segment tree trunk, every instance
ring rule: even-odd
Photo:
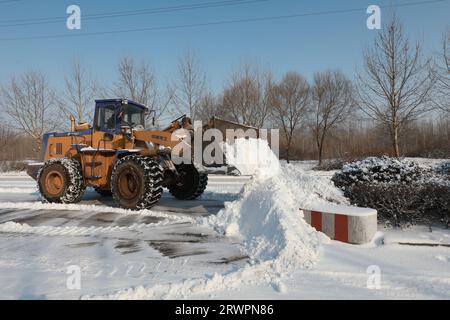
[[[323,147],[326,133],[325,130],[320,138],[321,139],[317,138],[317,144],[318,150],[319,156],[318,154],[319,160],[319,166],[322,165],[323,159],[322,161],[323,155]]]
[[[393,130],[392,139],[394,156],[397,158],[401,157],[400,156],[399,145],[398,128],[398,127],[394,122],[393,126]]]
[[[35,157],[37,161],[41,160],[43,161],[45,159],[41,159],[41,147],[42,141],[41,137],[39,137],[34,139],[35,141]]]
[[[290,151],[292,139],[292,137],[290,137],[287,139],[286,150],[286,157],[287,163],[290,163]]]
[[[321,144],[319,147],[318,145],[319,153],[319,166],[322,165],[322,152],[323,154],[322,149],[323,149]]]
[[[286,150],[286,159],[287,163],[290,163],[289,152],[290,154],[290,147],[291,146],[287,145]]]

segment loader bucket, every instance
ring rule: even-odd
[[[26,173],[35,180],[37,180],[38,173],[40,169],[43,165],[43,163],[31,163],[27,165]]]

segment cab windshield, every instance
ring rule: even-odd
[[[124,126],[130,126],[135,127],[139,125],[143,126],[144,128],[145,118],[145,111],[143,108],[136,106],[128,104],[122,106],[122,112],[121,125]]]

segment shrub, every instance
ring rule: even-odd
[[[341,172],[335,174],[332,179],[334,183],[337,187],[344,188],[360,183],[370,184],[375,183],[411,183],[418,180],[429,170],[419,167],[419,165],[413,162],[402,159],[390,158],[386,156],[380,157],[382,158],[371,157],[364,160],[350,163],[344,165]]]
[[[27,167],[27,165],[25,162],[21,161],[0,161],[0,172],[19,171],[25,171]]]
[[[355,205],[377,209],[379,220],[397,226],[411,224],[441,222],[448,226],[450,222],[450,180],[437,171],[433,172],[429,169],[421,168],[415,163],[410,161],[393,159],[386,157],[380,158],[371,158],[345,165],[342,171],[335,174],[332,179],[334,183],[344,191],[344,195]]]
[[[378,213],[378,220],[397,226],[409,223],[414,223],[418,222],[418,217],[419,213],[417,208],[420,197],[420,188],[416,185],[410,185],[386,183],[380,183],[378,184],[357,184],[348,189],[345,193],[352,203],[361,206],[373,208],[377,209]]]
[[[442,179],[438,177],[433,177],[427,181],[423,184],[421,196],[422,204],[422,209],[424,217],[430,217],[434,221],[439,221],[443,223],[448,228],[450,225],[450,181],[447,179]]]
[[[434,168],[434,171],[439,174],[446,175],[450,175],[450,162],[445,162],[438,165]]]

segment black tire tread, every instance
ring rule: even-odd
[[[195,168],[195,171],[198,175],[198,182],[194,181],[194,185],[186,192],[182,192],[176,185],[168,187],[170,193],[176,198],[180,200],[192,200],[196,199],[202,195],[206,188],[208,183],[208,177],[207,173],[203,172],[199,172],[193,165],[181,165],[176,169],[180,171],[185,170],[185,166],[191,166],[191,168]]]
[[[144,192],[138,200],[135,207],[129,209],[135,210],[151,208],[158,203],[162,195],[163,189],[162,185],[163,179],[163,173],[162,169],[157,162],[150,158],[137,155],[127,155],[117,161],[113,169],[111,177],[111,191],[114,199],[121,207],[121,200],[115,187],[115,182],[117,169],[129,162],[133,162],[143,169],[145,182],[144,184],[145,188]]]
[[[52,203],[63,203],[65,204],[76,203],[80,201],[84,194],[86,187],[83,182],[82,172],[80,163],[77,160],[68,158],[54,158],[45,162],[45,163],[40,169],[37,176],[38,177],[37,182],[39,191],[45,201]],[[51,166],[62,166],[64,169],[66,181],[68,181],[68,185],[66,187],[64,193],[60,197],[56,198],[52,198],[47,195],[41,183],[42,173]]]

